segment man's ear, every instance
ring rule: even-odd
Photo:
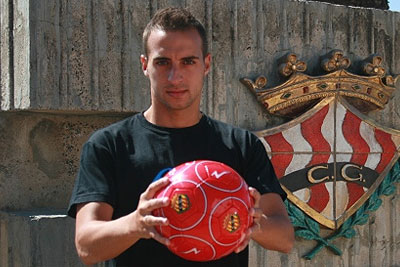
[[[209,52],[204,58],[204,66],[205,64],[204,76],[205,76],[209,73],[211,66],[211,55]]]
[[[142,54],[140,57],[141,64],[142,66],[142,70],[145,76],[148,76],[147,71],[147,67],[148,61],[147,63],[147,58],[146,56]]]

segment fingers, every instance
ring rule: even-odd
[[[158,208],[160,208],[168,206],[170,201],[169,198],[165,197],[164,198],[160,198],[152,199],[145,201],[143,201],[141,202],[139,207],[138,207],[141,211],[142,214],[151,212],[152,211]]]
[[[155,226],[165,226],[169,224],[168,219],[164,217],[158,216],[156,211],[154,215],[152,212],[157,209],[168,206],[170,202],[169,198],[165,197],[159,198],[153,198],[156,193],[161,189],[169,184],[170,182],[168,178],[164,177],[150,184],[146,190],[141,194],[139,202],[136,211],[133,212],[133,219],[132,224],[134,229],[138,232],[138,236],[142,238],[152,238],[165,245],[169,245],[169,240],[159,234],[156,230]]]
[[[150,215],[141,216],[139,220],[140,225],[139,230],[140,228],[140,234],[141,238],[146,238],[144,239],[153,238],[163,244],[169,244],[169,240],[160,235],[156,230],[155,226],[166,226],[170,223],[169,222],[167,218]]]
[[[260,232],[261,230],[261,225],[259,221],[261,219],[255,219],[252,226],[248,228],[246,232],[242,234],[241,239],[240,237],[239,243],[240,245],[235,249],[235,253],[238,253],[245,249],[249,243],[251,239],[252,234],[256,233],[256,234]]]
[[[168,219],[163,217],[158,217],[150,215],[148,215],[143,217],[143,224],[146,225],[147,232],[148,238],[152,238],[161,243],[167,246],[171,243],[170,242],[168,238],[164,237],[158,233],[155,229],[155,226],[165,226],[169,224]]]
[[[239,253],[244,250],[247,246],[250,240],[251,239],[247,240],[248,241],[242,243],[240,246],[235,249],[235,253]]]
[[[150,184],[146,190],[141,194],[140,199],[138,206],[138,209],[142,215],[150,212],[158,208],[165,207],[170,204],[169,203],[169,199],[165,197],[163,198],[153,198],[156,193],[161,189],[169,184],[170,182],[168,178],[164,177]]]
[[[250,235],[257,234],[262,231],[260,222],[256,221],[255,221],[251,227],[249,228],[251,233]]]
[[[259,208],[252,208],[251,210],[250,208],[249,215],[253,217],[254,220],[260,219],[262,217],[263,213],[261,209]]]
[[[249,187],[249,191],[250,195],[254,198],[254,207],[259,207],[259,203],[260,201],[261,195],[255,188],[251,187]]]
[[[161,226],[165,226],[169,223],[167,218],[163,217],[159,217],[151,215],[148,215],[143,217],[142,222],[147,226],[156,226],[160,225]]]
[[[240,245],[235,249],[235,253],[238,253],[245,249],[250,241],[250,236],[252,232],[251,229],[246,229],[248,230],[244,233],[242,235],[239,241],[239,243]]]
[[[168,178],[166,177],[164,177],[150,184],[146,190],[142,195],[146,197],[146,199],[149,199],[153,198],[157,191],[158,191],[169,184],[170,182]]]
[[[170,244],[170,240],[168,238],[161,236],[158,232],[154,231],[151,231],[150,233],[150,237],[154,239],[160,243],[166,245],[164,246],[169,246]]]

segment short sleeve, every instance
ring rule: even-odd
[[[90,141],[89,141],[83,145],[79,169],[72,194],[68,209],[68,215],[75,218],[76,216],[76,205],[81,203],[94,202],[105,202],[113,206],[115,205],[114,178],[114,161],[110,149],[105,146],[105,145]]]
[[[281,187],[279,182],[276,176],[274,169],[263,145],[261,141],[257,137],[253,135],[250,144],[250,149],[246,151],[246,165],[244,177],[249,185],[257,189],[261,194],[270,193],[276,193],[280,195],[283,201],[286,199],[287,195]]]

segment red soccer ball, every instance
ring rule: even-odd
[[[197,261],[208,261],[218,259],[232,252],[239,245],[240,237],[252,223],[252,218],[248,213],[253,204],[253,200],[249,194],[248,186],[238,173],[223,163],[212,161],[194,161],[180,165],[165,174],[171,182],[168,186],[158,192],[155,197],[168,197],[171,202],[170,206],[154,210],[153,215],[169,218],[169,225],[156,227],[157,231],[162,235],[169,238],[170,242],[169,249],[177,255],[188,260]]]

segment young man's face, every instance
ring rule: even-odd
[[[210,55],[203,57],[201,37],[196,30],[192,29],[184,31],[171,31],[155,30],[151,32],[147,42],[148,53],[147,57],[141,56],[142,66],[144,73],[150,80],[152,104],[154,107],[168,111],[184,110],[198,112],[200,103],[204,77],[209,72],[211,59]]]

